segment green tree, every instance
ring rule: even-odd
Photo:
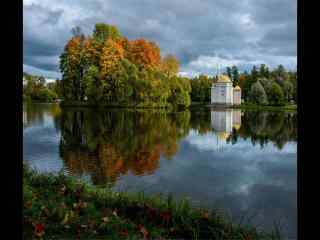
[[[233,81],[233,76],[231,67],[227,66],[226,69],[227,74],[229,78]]]
[[[270,73],[268,68],[265,64],[261,64],[259,70],[259,74],[258,74],[260,78],[267,78],[267,80],[270,76]]]
[[[180,106],[187,107],[190,105],[191,101],[190,94],[191,88],[189,79],[181,77],[175,76],[170,81],[171,94],[168,100],[171,104]]]
[[[97,104],[101,102],[103,97],[103,92],[105,87],[101,81],[100,81],[98,68],[96,66],[92,65],[88,70],[85,75],[84,78],[84,83],[83,81],[85,94],[88,102],[95,104]]]
[[[281,88],[278,83],[273,83],[271,87],[270,95],[269,96],[269,103],[273,105],[283,105],[284,103],[284,96],[283,92]]]
[[[250,101],[251,102],[257,104],[267,104],[267,97],[265,91],[263,87],[259,81],[257,81],[257,82],[253,84],[251,88],[249,97]]]
[[[119,31],[116,26],[106,24],[102,23],[97,23],[95,26],[95,28],[93,34],[93,39],[99,42],[99,43],[103,43],[108,39],[116,40],[122,37]]]
[[[232,74],[232,78],[231,78],[233,82],[233,83],[234,88],[235,86],[239,85],[239,81],[240,75],[237,67],[236,66],[232,66],[232,70],[231,68]]]
[[[289,102],[292,98],[293,100],[293,96],[294,92],[293,94],[294,89],[293,85],[290,80],[285,80],[283,83],[282,88],[284,96],[285,101]]]
[[[255,83],[257,80],[259,76],[259,73],[256,66],[254,65],[251,71],[251,78],[253,83]]]

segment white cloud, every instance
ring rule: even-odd
[[[46,78],[60,79],[61,78],[61,74],[57,72],[53,71],[48,71],[31,66],[24,64],[23,65],[23,71],[29,73],[36,75],[43,76]]]

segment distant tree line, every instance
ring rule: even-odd
[[[29,74],[24,72],[23,75],[24,80],[23,81],[23,101],[33,101],[46,102],[50,102],[54,101],[61,96],[61,88],[60,83],[62,83],[58,80],[46,84],[46,79],[42,76],[38,76]]]
[[[118,31],[117,27],[101,23],[97,23],[92,34],[88,36],[84,35],[79,27],[72,29],[73,37],[68,41],[60,58],[60,69],[62,73],[62,96],[66,102],[82,102],[86,101],[92,104],[97,105],[115,103],[126,105],[147,106],[166,106],[170,105],[181,106],[190,106],[190,93],[191,89],[190,82],[187,78],[177,76],[179,69],[179,62],[176,57],[172,55],[168,55],[161,57],[160,49],[156,43],[142,39],[129,40]]]
[[[296,71],[289,71],[285,69],[283,65],[279,65],[276,69],[271,70],[264,64],[262,64],[258,67],[253,65],[251,72],[245,71],[241,74],[236,66],[228,67],[227,66],[225,75],[228,75],[232,82],[234,87],[238,85],[242,88],[242,97],[245,102],[261,105],[283,105],[291,102],[296,103],[297,101],[297,75]],[[211,86],[218,79],[215,77],[209,77],[205,75],[201,75],[191,79],[191,100],[194,102],[210,102],[211,92]]]

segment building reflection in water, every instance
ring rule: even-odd
[[[227,109],[225,110],[211,110],[211,126],[216,136],[217,151],[218,150],[222,150],[224,145],[227,143],[227,139],[229,138],[233,131],[233,129],[238,130],[240,129],[241,125],[241,115],[242,115],[240,110]]]

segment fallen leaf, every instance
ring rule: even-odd
[[[147,230],[143,225],[139,224],[138,227],[139,227],[139,231],[143,234],[144,239],[146,239],[148,234],[148,231]]]
[[[128,237],[128,231],[125,229],[123,229],[120,233],[120,235],[124,237]]]
[[[37,237],[41,237],[43,236],[45,232],[44,231],[44,224],[40,223],[36,224],[35,223],[35,227],[34,232]]]
[[[169,211],[164,211],[166,212],[162,212],[160,215],[163,221],[167,223],[168,223],[170,219],[170,215],[171,216]]]

